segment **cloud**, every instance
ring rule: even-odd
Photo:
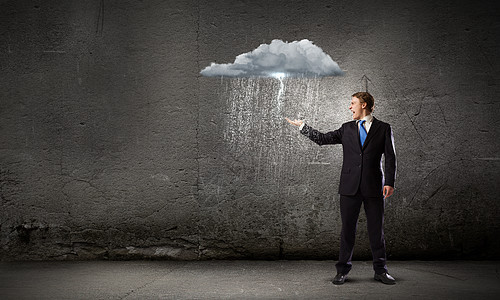
[[[275,39],[269,44],[262,44],[253,51],[238,55],[233,63],[223,64],[212,63],[200,72],[201,75],[206,76],[249,77],[276,77],[276,74],[283,74],[288,77],[309,77],[338,76],[344,74],[336,62],[319,47],[315,45],[310,41],[305,39],[288,43],[281,40]]]

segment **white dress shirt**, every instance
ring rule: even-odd
[[[360,122],[361,120],[365,120],[367,121],[363,124],[366,131],[368,133],[370,129],[373,122],[373,116],[370,114],[359,120],[357,120],[358,130],[359,130]]]
[[[368,133],[370,129],[373,122],[373,116],[370,114],[361,119],[361,120],[357,120],[356,122],[358,126],[358,130],[359,130],[360,122],[362,120],[366,120],[366,122],[364,122],[364,128],[365,128],[367,133]],[[300,131],[304,127],[305,123],[304,121],[300,126],[299,129]]]

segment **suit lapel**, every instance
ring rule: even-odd
[[[373,118],[373,122],[368,133],[362,149],[363,150],[365,149],[368,143],[376,133],[376,131],[379,129],[380,123],[381,122],[374,117]],[[358,135],[359,137],[359,132]]]
[[[358,121],[352,121],[351,125],[352,127],[352,129],[356,136],[356,140],[359,148],[361,152],[361,146],[359,132],[359,128],[357,122]]]

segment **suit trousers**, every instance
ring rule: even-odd
[[[383,225],[384,225],[384,212],[385,200],[383,196],[375,197],[364,197],[358,189],[357,195],[351,196],[340,195],[340,206],[342,225],[339,258],[336,267],[338,273],[346,274],[351,270],[352,266],[351,260],[353,253],[356,231],[361,204],[363,204],[367,220],[367,227],[369,236],[369,240],[373,258],[373,268],[377,274],[387,272],[386,261],[386,252]]]

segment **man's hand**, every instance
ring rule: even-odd
[[[384,198],[388,198],[389,197],[393,194],[394,190],[395,189],[391,186],[385,185],[383,189],[383,192]]]
[[[293,120],[293,121],[286,117],[284,118],[291,124],[296,126],[300,126],[304,123],[303,120]]]

